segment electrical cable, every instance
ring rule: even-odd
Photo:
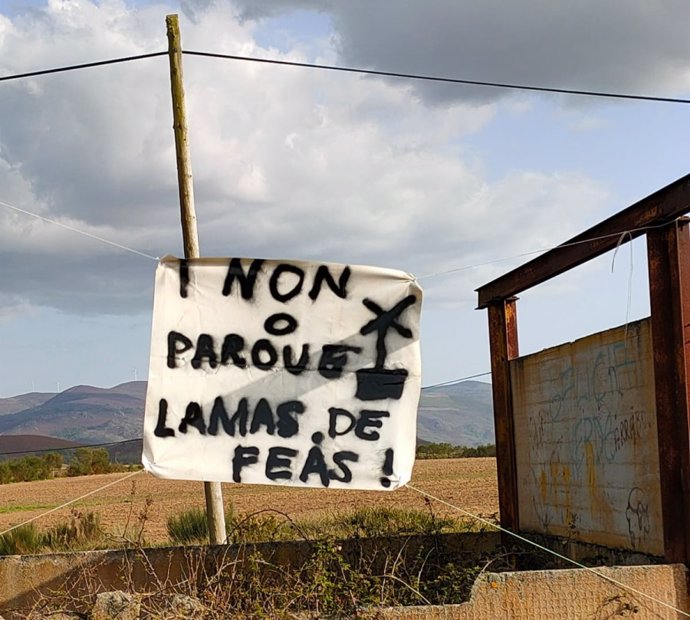
[[[100,447],[117,446],[142,440],[142,436],[135,438],[102,443],[88,444],[80,444],[73,446],[56,447],[52,448],[18,450],[6,452],[0,452],[0,456],[8,456],[20,454],[30,455],[44,453],[62,452],[84,448],[93,448]]]
[[[65,66],[10,75],[0,76],[0,82],[9,81],[26,78],[66,72],[84,69],[133,61],[168,55],[167,51],[162,52],[158,52],[117,58]]]
[[[659,103],[690,104],[690,98],[669,97],[577,89],[560,88],[511,83],[476,80],[400,72],[387,71],[344,66],[301,62],[190,50],[182,50],[182,54],[192,56],[223,59],[257,63],[332,71],[414,80],[524,91],[606,98],[654,102]],[[0,82],[72,71],[140,60],[168,55],[167,51],[149,53],[90,62],[22,73],[0,76]]]
[[[182,50],[183,54],[193,56],[235,60],[275,65],[325,70],[414,80],[457,84],[516,90],[587,96],[592,97],[621,99],[667,103],[690,104],[690,99],[644,95],[628,94],[599,91],[546,87],[507,83],[464,79],[367,69],[351,67],[281,60],[254,57],[187,50]]]

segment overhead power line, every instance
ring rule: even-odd
[[[140,60],[155,57],[168,55],[166,51],[117,58],[65,66],[23,73],[4,76],[0,76],[0,82],[59,73],[72,71],[96,67]]]
[[[369,75],[435,82],[518,90],[587,96],[593,97],[635,100],[670,103],[690,104],[690,99],[618,93],[599,91],[557,88],[518,84],[474,80],[376,70],[351,67],[260,58],[244,56],[194,51],[182,51],[187,55],[244,61],[276,65],[289,66]]]
[[[30,455],[42,453],[49,453],[71,451],[83,448],[112,447],[142,440],[142,437],[128,439],[102,443],[84,444],[80,444],[73,446],[68,446],[48,448],[16,450],[3,452],[0,452],[0,456],[23,455]]]
[[[268,64],[282,66],[287,66],[388,77],[413,80],[474,86],[504,89],[606,98],[644,101],[664,103],[690,104],[690,99],[621,93],[602,91],[571,89],[466,79],[399,72],[386,71],[343,66],[282,60],[188,50],[182,50],[183,54],[194,56]],[[168,55],[167,51],[156,52],[78,64],[3,76],[0,76],[0,82],[72,71]]]

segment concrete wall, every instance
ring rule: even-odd
[[[655,555],[663,555],[663,545],[650,321],[646,319],[511,361],[511,375],[514,403],[520,529],[565,537],[597,544],[635,550]]]
[[[475,581],[469,602],[458,605],[372,609],[369,617],[381,620],[525,620],[582,619],[603,620],[621,617],[661,620],[685,617],[690,609],[686,568],[682,565],[603,567],[592,570],[544,570],[499,573],[485,572]],[[0,559],[0,612],[6,620],[20,620],[28,617],[28,610],[41,594],[69,589],[76,596],[82,588],[94,600],[96,591],[123,590],[133,593],[158,591],[161,585],[171,601],[177,591],[191,589],[179,585],[199,577],[198,564],[214,558],[233,559],[240,548],[215,547],[211,548],[174,548],[146,550],[146,558],[139,552],[110,551],[38,556],[11,556]],[[438,540],[450,548],[456,547],[458,557],[485,553],[499,545],[499,537],[482,535],[466,536],[448,535]],[[307,545],[303,543],[262,546],[262,553],[270,553],[272,561],[289,563],[305,553]],[[685,615],[678,614],[673,608],[685,611]],[[614,584],[611,579],[633,590]],[[313,614],[303,614],[303,618],[312,618]],[[368,544],[364,539],[356,544]]]
[[[387,620],[580,620],[608,620],[624,617],[633,617],[637,620],[674,620],[687,617],[690,606],[687,590],[687,570],[682,564],[661,566],[617,567],[596,569],[603,577],[582,569],[500,573],[483,573],[475,583],[470,601],[459,605],[385,609],[375,617]],[[604,577],[617,581],[655,598],[659,603],[608,582]],[[679,614],[674,608],[686,612]]]
[[[266,567],[301,567],[315,551],[312,541],[292,541],[288,542],[243,545],[153,548],[147,549],[113,550],[21,556],[0,556],[0,614],[7,620],[23,620],[35,604],[46,597],[51,600],[66,594],[71,601],[92,600],[94,592],[119,590],[134,593],[148,592],[187,593],[196,589],[218,572],[220,566],[229,571],[240,565],[244,559],[258,554]],[[387,558],[392,557],[404,562],[404,556],[452,560],[456,567],[475,567],[491,556],[505,555],[505,550],[500,549],[500,537],[497,532],[443,534],[432,536],[410,536],[371,538],[353,538],[340,541],[343,558],[352,566],[358,566],[358,558],[366,558],[375,573],[384,574]],[[637,563],[646,559],[623,554],[612,557],[611,561]],[[275,571],[266,570],[275,580]]]

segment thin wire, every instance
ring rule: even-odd
[[[75,450],[82,448],[89,448],[121,445],[141,440],[142,437],[103,443],[87,444],[80,444],[73,446],[60,447],[39,449],[35,450],[20,450],[5,452],[0,452],[0,456],[7,456],[21,454],[34,455],[32,454],[59,452]]]
[[[614,273],[615,260],[620,247],[624,241],[626,236],[628,236],[631,243],[630,248],[630,259],[627,288],[627,298],[625,319],[624,340],[627,349],[627,338],[629,323],[629,318],[632,302],[632,295],[633,263],[633,250],[632,243],[633,239],[632,234],[628,231],[624,231],[620,236],[615,248],[612,259],[611,268],[611,273]]]
[[[168,51],[159,52],[123,57],[74,65],[65,66],[54,68],[4,76],[0,76],[0,82],[52,74],[66,72],[83,69],[101,66],[128,62],[155,57],[167,55]]]
[[[626,230],[621,233],[613,253],[611,267],[611,273],[614,273],[615,261],[616,257],[619,249],[622,244],[627,236],[629,236],[631,241],[633,241],[632,234]]]
[[[664,227],[669,225],[667,223],[655,225],[650,225],[642,227],[590,238],[584,240],[565,243],[550,247],[530,251],[514,255],[491,260],[481,263],[472,264],[438,272],[435,272],[415,277],[418,280],[446,275],[495,263],[520,258],[531,255],[565,248],[607,239],[613,237],[619,237],[619,242],[616,247],[616,251],[620,245],[625,235],[629,235],[632,241],[632,233]]]
[[[79,229],[50,218],[22,209],[0,200],[0,205],[7,208],[55,225],[59,226],[72,232],[74,232],[109,245],[129,252],[155,261],[159,261],[159,258],[118,243]]]
[[[586,90],[534,86],[529,85],[464,79],[368,69],[262,58],[186,50],[181,52],[188,55],[287,66],[389,77],[416,80],[526,91],[576,95],[583,96],[668,103],[690,104],[690,99]],[[10,75],[0,76],[0,82],[72,71],[134,61],[168,55],[167,51],[149,53],[65,66]]]
[[[476,520],[537,548],[543,551],[568,562],[582,569],[586,570],[607,581],[623,589],[631,592],[668,608],[686,617],[690,618],[690,613],[684,611],[665,601],[656,598],[650,595],[600,572],[594,568],[589,567],[570,558],[507,529],[499,525],[463,509],[413,486],[408,483],[406,487],[432,500],[437,501]]]
[[[454,268],[447,270],[425,274],[421,276],[416,276],[415,279],[420,280],[449,274],[480,267],[496,263],[541,253],[547,251],[554,249],[559,246],[554,246],[554,247],[535,250],[515,255],[507,256],[480,263],[472,264]]]
[[[473,375],[467,376],[460,378],[425,386],[420,389],[426,390],[439,387],[457,384],[468,380],[485,376],[492,375],[491,370],[486,372],[480,373]]]
[[[276,65],[297,67],[353,73],[426,81],[459,84],[517,90],[566,94],[605,98],[610,98],[670,103],[690,104],[690,99],[616,93],[600,91],[581,90],[533,86],[518,84],[482,81],[416,74],[374,70],[350,67],[260,58],[227,54],[183,50],[182,53],[187,55],[234,60]]]
[[[118,479],[76,498],[62,504],[43,513],[33,517],[21,523],[15,525],[1,532],[0,533],[0,537],[12,531],[66,507],[88,497],[108,488],[125,480],[143,472],[145,470],[136,470],[138,471],[131,472],[121,478]]]
[[[627,302],[626,306],[625,327],[625,334],[626,347],[627,345],[627,336],[629,320],[631,310],[632,302],[633,274],[634,267],[633,248],[631,243],[630,248],[630,258],[628,278]]]

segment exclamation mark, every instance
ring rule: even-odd
[[[383,475],[380,479],[381,485],[385,488],[389,488],[391,485],[391,481],[387,476],[393,475],[393,465],[394,453],[393,449],[388,448],[385,452],[385,458],[384,463],[382,469]]]

